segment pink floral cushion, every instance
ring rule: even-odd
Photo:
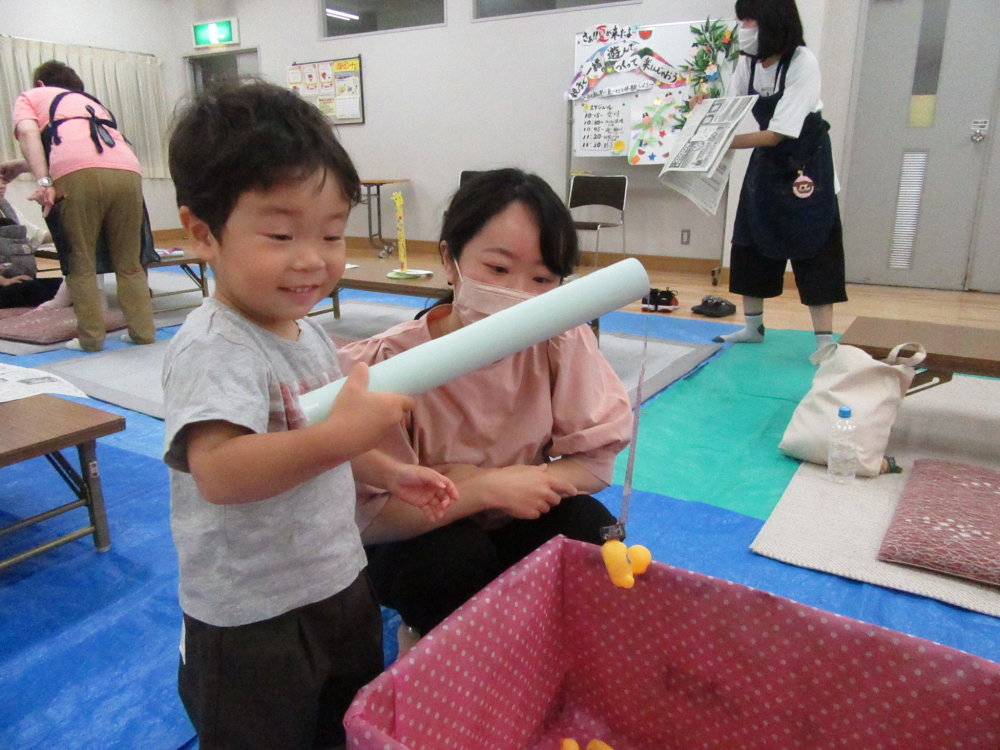
[[[984,468],[955,462],[927,459],[915,461],[911,477],[906,485],[880,549],[879,560],[910,565],[1000,586],[1000,473]]]
[[[11,308],[11,310],[21,310],[20,314],[0,316],[0,339],[40,345],[47,345],[69,340],[77,336],[77,321],[72,308],[53,309]],[[127,324],[123,314],[116,310],[105,310],[104,315],[106,331],[111,331],[125,328]]]

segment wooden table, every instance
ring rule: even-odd
[[[385,185],[409,182],[409,179],[361,179],[361,185],[365,188],[366,194],[363,200],[367,207],[369,241],[372,246],[379,250],[380,257],[392,253],[394,245],[385,241],[382,236],[381,188]],[[377,223],[373,221],[373,197],[377,219]]]
[[[365,250],[347,250],[347,264],[356,264],[360,267],[346,270],[338,286],[344,288],[440,299],[451,293],[451,288],[447,283],[443,267],[439,259],[423,255],[416,259],[412,257],[408,258],[408,264],[414,268],[433,271],[433,276],[425,276],[414,279],[392,279],[387,277],[388,273],[401,267],[398,258],[380,258]],[[433,262],[433,267],[428,261]]]
[[[437,260],[422,255],[413,267],[434,271],[434,275],[421,277],[414,279],[393,279],[386,277],[389,272],[398,269],[400,265],[397,258],[379,257],[370,250],[347,249],[347,263],[356,265],[359,267],[346,269],[340,282],[332,295],[332,306],[312,311],[309,316],[318,315],[333,311],[335,318],[340,318],[339,293],[340,289],[356,289],[366,291],[439,299],[451,293],[451,287],[447,285],[443,268]],[[428,259],[436,261],[435,267],[426,267]]]
[[[89,515],[89,525],[0,562],[0,570],[61,545],[92,534],[98,552],[107,551],[111,546],[96,455],[96,438],[125,430],[125,421],[123,417],[51,395],[41,394],[0,404],[0,468],[44,455],[77,497],[75,501],[27,518],[0,530],[0,535],[11,533],[77,508],[87,507]],[[77,448],[80,467],[79,473],[59,451],[71,447]]]
[[[192,291],[200,291],[203,298],[209,296],[208,278],[206,261],[198,257],[189,249],[184,249],[184,254],[163,258],[158,262],[148,264],[147,268],[158,268],[179,266],[182,270],[194,283],[195,287],[174,291],[155,293],[151,292],[151,297],[161,297],[179,294],[185,294]],[[34,250],[34,255],[39,258],[58,260],[59,256],[56,250],[50,247],[42,247]]]
[[[863,317],[857,317],[842,336],[839,342],[860,348],[878,359],[884,359],[892,348],[901,343],[909,342],[922,344],[928,353],[921,367],[927,369],[913,381],[915,387],[936,377],[940,383],[949,381],[953,372],[995,377],[1000,377],[1000,331],[968,327],[913,321]]]
[[[193,291],[200,291],[203,298],[207,298],[209,294],[207,267],[207,262],[193,254],[189,249],[185,249],[183,255],[162,258],[160,262],[148,264],[148,268],[157,268],[179,266],[182,270],[194,283],[196,287],[174,291],[155,293],[150,292],[152,297],[162,297],[177,294],[183,294]]]

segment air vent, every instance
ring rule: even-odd
[[[907,270],[912,268],[914,247],[927,162],[927,152],[904,153],[902,171],[899,186],[892,243],[889,261],[889,268]]]

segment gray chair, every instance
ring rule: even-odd
[[[628,177],[624,175],[574,175],[571,182],[568,207],[574,214],[574,223],[577,230],[596,232],[594,261],[595,267],[598,262],[601,231],[605,229],[622,228],[623,257],[625,253],[624,230],[624,210],[626,198]],[[577,218],[579,213],[573,210],[591,206],[606,207],[613,210],[607,215],[612,216],[617,212],[617,219],[581,220]]]
[[[460,174],[460,186],[462,186],[472,179],[486,172],[482,170],[463,170]]]

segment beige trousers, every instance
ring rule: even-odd
[[[118,298],[133,342],[145,344],[156,340],[149,287],[140,257],[143,200],[140,174],[128,170],[97,168],[87,168],[70,173],[55,181],[57,200],[61,200],[60,217],[63,230],[70,246],[69,271],[66,282],[72,295],[73,307],[77,318],[80,344],[84,351],[100,351],[106,335],[102,306],[102,295],[96,279],[96,248],[98,236],[103,232],[116,278]]]

